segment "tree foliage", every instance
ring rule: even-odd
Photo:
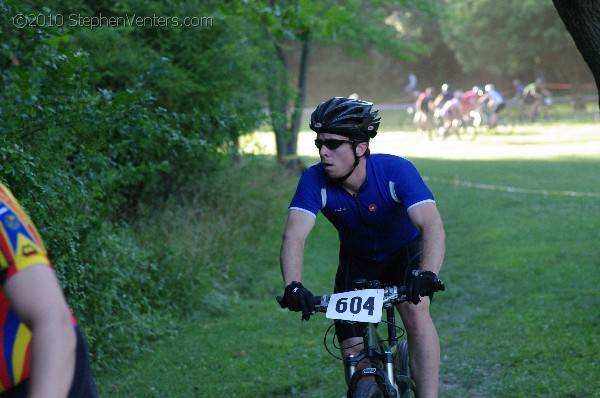
[[[489,0],[455,0],[445,2],[442,8],[441,28],[446,41],[467,73],[485,69],[490,78],[500,79],[509,76],[520,76],[525,75],[530,78],[538,76],[570,82],[585,70],[585,66],[556,12],[551,2],[540,0],[512,0],[500,2]]]
[[[241,133],[253,129],[260,119],[261,107],[251,94],[256,86],[243,84],[251,80],[252,53],[242,51],[245,37],[228,20],[213,30],[187,30],[133,29],[126,27],[99,27],[94,29],[33,24],[16,30],[12,19],[4,18],[0,23],[0,55],[2,60],[0,82],[0,177],[13,191],[37,225],[47,245],[70,305],[86,332],[96,364],[102,367],[122,358],[122,352],[132,352],[147,344],[148,338],[170,331],[171,320],[187,304],[179,301],[159,270],[168,256],[159,245],[142,246],[137,237],[135,227],[139,207],[160,208],[163,202],[193,179],[216,168]],[[3,15],[56,15],[62,11],[60,3],[40,5],[7,1],[0,4]],[[81,3],[72,4],[83,12],[99,7],[106,13],[115,12],[112,3]],[[223,67],[217,68],[215,60],[224,61]],[[135,6],[119,2],[120,7]]]
[[[325,42],[336,43],[351,52],[365,56],[373,49],[388,52],[394,56],[406,60],[414,60],[416,55],[426,53],[427,49],[420,40],[420,31],[416,22],[420,13],[429,13],[434,9],[429,0],[413,1],[365,1],[357,0],[345,2],[301,0],[281,1],[263,0],[252,2],[235,2],[237,14],[251,19],[259,27],[262,34],[262,43],[255,44],[266,49],[268,57],[277,62],[263,69],[270,77],[266,88],[270,118],[275,133],[278,158],[293,168],[299,166],[296,161],[297,139],[306,90],[306,76],[310,61],[311,46],[313,42]],[[293,81],[286,60],[286,46],[294,42],[301,43],[302,59],[296,89],[290,87]]]
[[[199,132],[205,137],[220,143],[235,143],[239,135],[249,131],[259,123],[263,117],[259,91],[261,80],[256,78],[255,68],[262,60],[258,55],[259,49],[248,44],[252,30],[243,28],[247,23],[242,19],[220,13],[216,2],[153,2],[130,0],[117,3],[107,9],[100,3],[92,11],[98,13],[103,9],[107,16],[119,16],[126,15],[149,20],[156,16],[170,16],[172,26],[154,26],[148,23],[136,26],[103,27],[92,31],[83,29],[72,32],[72,47],[84,49],[91,54],[93,73],[91,84],[104,88],[124,89],[134,83],[139,75],[153,66],[160,65],[150,84],[157,105],[186,116],[184,126],[186,131]],[[194,16],[196,24],[184,26],[184,21]],[[180,26],[175,26],[175,19]]]

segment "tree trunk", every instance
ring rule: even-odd
[[[298,85],[298,89],[292,123],[291,127],[292,133],[296,138],[296,145],[293,151],[297,152],[297,138],[300,130],[302,119],[307,86],[309,62],[310,57],[311,43],[310,39],[307,35],[304,39],[301,60]]]
[[[311,43],[307,34],[303,41],[300,70],[297,91],[293,105],[293,113],[289,117],[288,106],[289,93],[288,86],[288,78],[287,67],[283,50],[278,46],[276,46],[277,55],[283,67],[281,71],[276,76],[272,76],[271,87],[269,97],[269,104],[272,124],[275,134],[277,154],[278,161],[284,165],[289,171],[300,173],[305,167],[302,161],[297,154],[297,146],[298,136],[302,119],[308,76],[308,70],[310,55]],[[288,124],[288,117],[292,118]]]
[[[554,5],[558,12],[567,29],[573,38],[576,45],[590,69],[594,77],[599,93],[600,91],[600,26],[599,22],[600,16],[600,1],[596,0],[553,0]],[[600,106],[600,97],[599,99],[599,108]]]
[[[287,155],[289,138],[289,130],[287,121],[288,87],[288,76],[287,67],[283,50],[279,46],[275,44],[275,49],[280,65],[274,65],[274,70],[271,71],[270,85],[268,90],[269,112],[272,126],[275,134],[277,158],[281,163]]]

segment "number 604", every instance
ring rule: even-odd
[[[335,310],[339,313],[344,313],[349,310],[352,314],[359,314],[363,310],[368,311],[368,315],[373,316],[375,297],[369,297],[363,302],[362,297],[344,298],[339,299],[336,304]]]

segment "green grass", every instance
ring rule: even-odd
[[[441,275],[448,289],[436,297],[432,309],[442,344],[441,397],[600,397],[600,295],[596,292],[600,283],[600,247],[597,242],[600,225],[600,198],[541,194],[545,191],[600,192],[600,153],[596,156],[568,156],[533,159],[495,159],[475,160],[411,157],[423,175],[432,177],[428,184],[436,196],[447,234],[447,254]],[[270,159],[242,159],[242,164],[227,170],[232,206],[217,205],[219,217],[207,218],[205,227],[190,227],[189,202],[173,203],[172,219],[160,218],[162,222],[188,231],[189,246],[202,245],[203,235],[217,233],[221,240],[211,241],[210,255],[203,258],[217,274],[222,260],[226,277],[216,278],[217,289],[192,301],[198,306],[187,319],[182,319],[172,337],[160,341],[119,369],[99,374],[97,380],[103,397],[345,397],[342,365],[326,353],[321,341],[329,322],[319,314],[308,322],[300,322],[299,314],[279,310],[273,298],[282,292],[278,261],[278,251],[288,203],[298,178],[277,169]],[[337,261],[337,235],[321,215],[306,247],[305,284],[315,293],[330,291]],[[489,190],[452,183],[456,180],[490,185]],[[187,276],[203,280],[201,269],[192,269]],[[508,192],[501,187],[523,188],[531,191]],[[536,142],[557,138],[541,135],[535,137]],[[202,208],[202,200],[192,205]],[[191,297],[196,292],[181,292]],[[213,270],[205,278],[213,278]]]
[[[449,289],[434,307],[443,349],[442,381],[448,390],[443,396],[504,396],[506,385],[510,385],[511,396],[576,397],[598,396],[598,362],[596,356],[600,346],[599,297],[597,293],[599,252],[595,238],[600,222],[594,215],[600,211],[600,201],[596,198],[579,198],[523,194],[460,188],[449,190],[445,187],[431,184],[433,190],[437,192],[448,235],[448,249],[444,271]],[[598,161],[562,161],[527,162],[502,161],[494,162],[460,162],[463,177],[523,187],[583,190],[596,186]],[[431,165],[431,161],[424,161],[423,168]],[[484,176],[493,169],[494,175]],[[445,165],[447,171],[453,165]]]

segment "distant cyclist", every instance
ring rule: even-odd
[[[433,104],[434,119],[436,126],[442,125],[443,121],[441,115],[441,109],[443,108],[447,101],[451,100],[454,96],[453,92],[450,88],[448,84],[444,83],[441,87],[440,91],[436,97]]]
[[[478,86],[473,86],[471,90],[465,91],[462,95],[461,105],[462,105],[463,122],[467,125],[478,127],[481,123],[481,115],[479,111],[479,105],[478,101],[481,95],[483,95],[483,90]]]
[[[462,96],[462,101],[461,101],[463,113],[468,114],[472,111],[476,109],[478,101],[483,92],[479,86],[473,86],[473,88],[464,92]]]
[[[517,104],[522,104],[524,100],[524,95],[523,93],[525,86],[519,79],[515,79],[514,81],[513,79],[512,85],[514,89],[514,93],[512,99],[511,98],[512,103]]]
[[[431,115],[433,111],[434,91],[433,87],[428,87],[427,89],[419,94],[415,103],[415,115],[413,121],[416,126],[418,130],[429,130],[431,126]]]
[[[0,398],[26,397],[31,398],[94,398],[98,396],[94,380],[91,373],[88,353],[84,338],[68,307],[39,233],[8,188],[0,183],[0,324],[2,348],[0,352]]]
[[[442,84],[440,92],[435,99],[433,104],[434,108],[434,109],[438,109],[438,110],[442,108],[446,101],[450,100],[454,97],[454,93],[450,89],[448,84],[444,83],[445,84]]]
[[[538,78],[533,82],[529,84],[523,89],[523,93],[524,103],[529,106],[529,118],[531,122],[535,122],[537,118],[540,108],[546,98],[550,98],[551,95],[549,91],[544,88],[542,79]]]
[[[485,110],[488,116],[488,125],[490,128],[494,128],[497,126],[498,118],[498,114],[505,106],[505,101],[504,97],[496,88],[493,84],[487,84],[485,87],[485,93],[480,97],[479,102]]]
[[[450,130],[455,129],[461,126],[463,121],[463,92],[457,89],[453,94],[453,98],[446,101],[439,111],[439,117],[441,121],[441,125],[438,130],[438,135],[442,137],[447,137]]]

